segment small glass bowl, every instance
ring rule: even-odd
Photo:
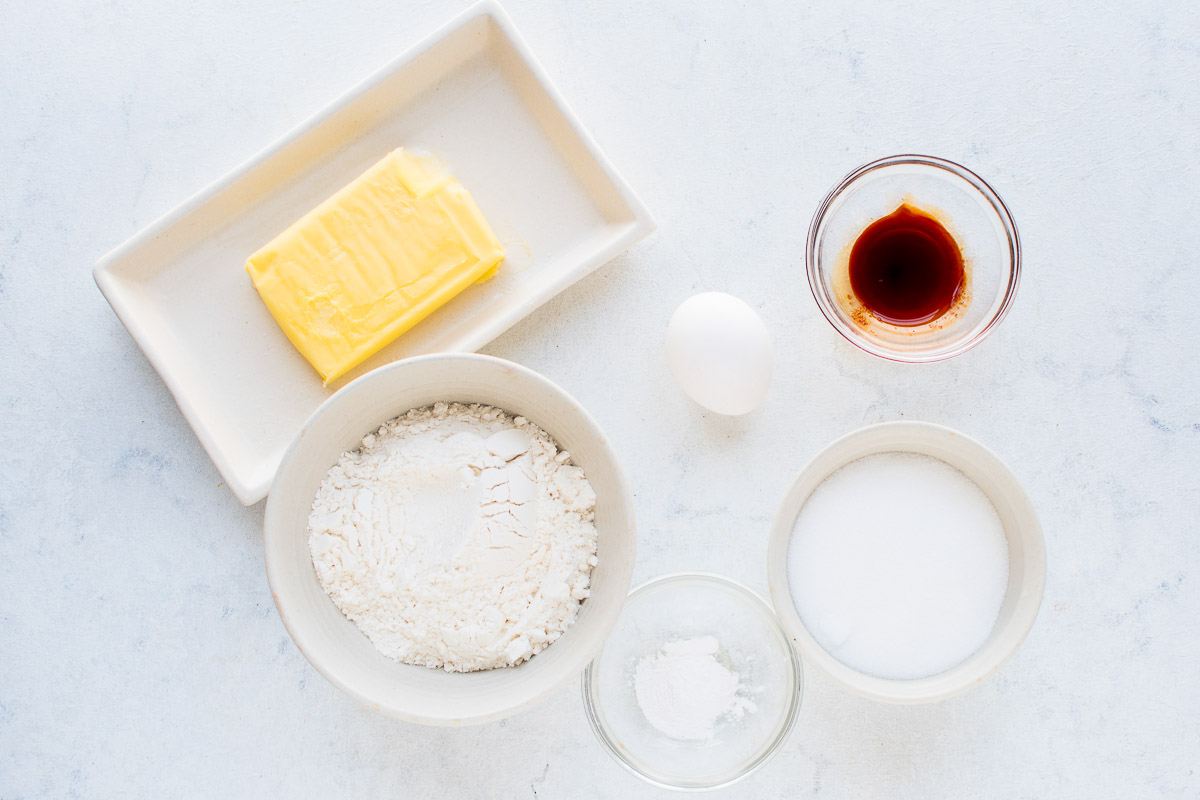
[[[855,345],[876,356],[900,362],[918,363],[938,361],[959,355],[982,341],[1004,318],[1015,294],[1020,278],[1020,244],[1016,226],[1004,202],[984,180],[965,167],[945,159],[919,155],[897,155],[871,162],[851,172],[832,190],[817,209],[809,229],[806,259],[810,287],[821,311],[837,331]],[[909,327],[886,324],[862,308],[850,288],[848,272],[849,256],[854,243],[866,226],[896,210],[904,202],[937,217],[955,237],[963,251],[968,275],[961,302],[941,317],[923,325]]]
[[[595,734],[616,761],[643,780],[665,789],[704,790],[727,786],[752,774],[776,753],[795,723],[802,692],[802,674],[798,657],[771,607],[749,588],[720,576],[704,573],[676,573],[654,579],[632,590],[616,625],[599,656],[587,667],[583,677],[583,694],[587,715]],[[724,666],[739,673],[743,689],[738,691],[754,704],[742,717],[719,720],[713,737],[700,742],[675,739],[655,729],[642,712],[634,688],[635,667],[641,658],[658,653],[667,642],[713,636],[721,646],[715,656]]]

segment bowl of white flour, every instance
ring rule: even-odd
[[[530,708],[579,674],[602,647],[618,616],[631,581],[635,547],[634,511],[628,482],[608,440],[588,413],[558,386],[520,365],[483,355],[447,354],[409,359],[378,369],[346,386],[313,413],[285,455],[268,498],[265,523],[266,567],[276,606],[290,635],[313,666],[340,689],[372,708],[411,722],[440,725],[483,723]]]

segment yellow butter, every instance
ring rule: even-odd
[[[285,334],[328,384],[398,337],[474,282],[491,275],[505,256],[500,244],[468,192],[432,160],[397,149],[350,184],[318,206],[250,257],[245,266],[257,291]]]

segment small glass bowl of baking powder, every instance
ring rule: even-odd
[[[651,784],[670,789],[701,790],[725,787],[746,777],[765,764],[781,746],[795,723],[802,692],[802,671],[797,656],[769,604],[748,588],[724,577],[704,573],[677,573],[656,578],[634,589],[600,655],[588,667],[583,677],[583,692],[588,718],[598,739],[623,767]]]

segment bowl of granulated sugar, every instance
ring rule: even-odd
[[[1045,545],[1034,507],[1013,472],[991,451],[966,435],[939,425],[906,421],[872,425],[837,439],[813,458],[794,480],[776,514],[768,546],[768,573],[772,600],[782,624],[804,659],[847,689],[878,701],[909,704],[942,700],[976,687],[1014,654],[1034,623],[1043,595],[1046,568]]]

